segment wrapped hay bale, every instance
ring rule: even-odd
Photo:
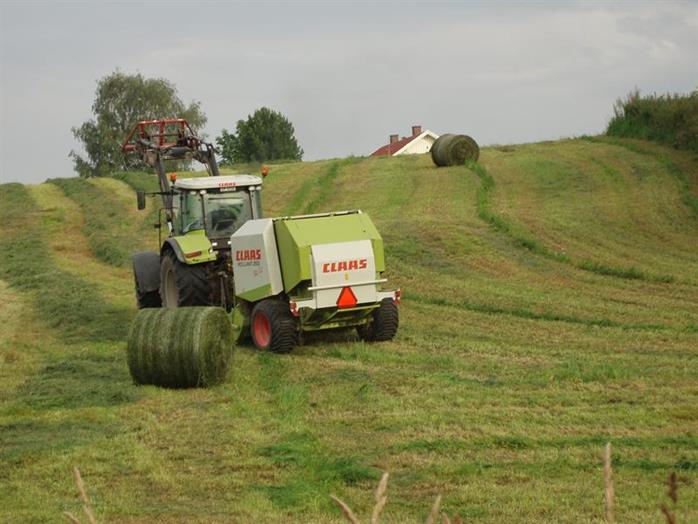
[[[467,161],[476,161],[479,157],[479,147],[474,139],[466,135],[444,134],[437,139],[432,146],[431,151],[432,161],[439,167],[462,165]]]
[[[127,355],[129,370],[134,381],[139,384],[151,384],[171,388],[206,387],[220,383],[225,380],[232,354],[234,342],[233,328],[225,311],[220,308],[208,307],[168,308],[148,308],[140,310],[132,323],[127,346]]]

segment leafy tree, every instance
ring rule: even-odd
[[[294,135],[294,128],[290,121],[279,112],[263,107],[256,111],[245,120],[238,120],[235,134],[229,133],[225,128],[216,140],[220,149],[224,164],[229,164],[255,161],[260,162],[272,160],[298,160],[302,158],[303,152]]]
[[[121,151],[121,145],[136,122],[143,120],[167,118],[185,118],[195,132],[205,124],[207,118],[201,110],[199,102],[192,102],[187,106],[179,99],[175,86],[164,78],[145,78],[140,74],[130,75],[117,71],[98,81],[95,100],[92,107],[94,118],[85,122],[79,127],[72,128],[73,135],[81,142],[86,154],[86,159],[73,150],[69,156],[73,159],[75,169],[81,177],[104,176],[115,170],[142,169],[146,167],[136,155],[125,156]]]

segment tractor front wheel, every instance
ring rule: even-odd
[[[253,343],[259,350],[277,353],[289,353],[297,343],[298,335],[298,329],[296,320],[291,313],[287,302],[275,299],[265,299],[255,305],[252,311],[250,321],[250,330]]]
[[[366,341],[388,341],[393,339],[397,332],[399,321],[398,308],[392,299],[386,298],[381,303],[379,307],[373,311],[371,319],[368,324],[361,326],[357,329],[359,336]]]
[[[160,295],[163,307],[170,308],[193,306],[208,306],[212,305],[210,286],[208,280],[208,272],[204,264],[187,265],[179,261],[173,251],[168,251],[162,257],[161,262]]]

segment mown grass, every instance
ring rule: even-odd
[[[661,163],[668,173],[674,176],[678,183],[681,196],[684,204],[692,211],[696,218],[698,218],[698,193],[695,182],[690,174],[677,165],[676,161],[671,158],[666,150],[662,150],[647,143],[639,140],[619,139],[611,136],[609,137],[587,137],[587,140],[620,146],[638,154],[657,158]],[[680,156],[676,154],[672,156]]]
[[[42,233],[42,218],[26,188],[18,184],[3,185],[0,219],[5,226],[5,230],[0,240],[0,248],[6,255],[0,268],[0,278],[15,289],[29,293],[42,323],[54,330],[69,342],[88,339],[122,341],[127,331],[132,311],[112,305],[96,293],[95,286],[71,274],[56,268]]]
[[[481,218],[490,224],[497,230],[510,236],[516,243],[532,252],[559,262],[571,264],[578,268],[602,275],[630,279],[637,279],[667,283],[675,281],[672,275],[652,275],[641,271],[634,267],[612,267],[596,261],[582,259],[578,260],[572,259],[569,255],[552,250],[542,244],[531,236],[521,227],[515,226],[492,211],[490,203],[495,186],[494,179],[481,164],[474,163],[468,166],[481,179],[482,185],[478,190],[477,197],[478,213]]]
[[[443,510],[477,522],[595,522],[603,517],[603,444],[613,442],[618,522],[659,521],[668,472],[676,471],[695,487],[698,456],[696,405],[698,291],[693,216],[682,202],[681,187],[654,154],[641,155],[615,145],[578,141],[482,150],[481,165],[495,183],[487,195],[487,210],[547,249],[614,267],[636,267],[646,274],[676,276],[674,283],[598,274],[535,252],[480,216],[483,179],[464,167],[435,169],[427,156],[275,165],[265,183],[264,207],[269,215],[361,207],[374,219],[385,240],[390,280],[405,290],[399,335],[394,343],[365,344],[350,331],[313,337],[287,356],[258,354],[248,347],[238,349],[229,382],[207,390],[172,391],[131,385],[125,361],[123,332],[132,313],[98,287],[95,271],[63,271],[72,254],[47,241],[66,221],[59,220],[63,208],[33,212],[35,190],[3,185],[1,219],[12,226],[0,231],[0,245],[15,256],[0,265],[1,341],[16,345],[0,368],[0,434],[5,436],[0,454],[5,466],[0,474],[0,521],[52,521],[81,508],[71,477],[72,466],[79,466],[99,519],[112,522],[343,522],[329,495],[334,492],[364,516],[373,505],[372,491],[381,471],[391,471],[390,497],[382,522],[423,522],[437,493],[443,494]],[[685,521],[698,519],[698,495],[689,487],[682,492],[677,513]],[[669,156],[686,173],[691,160]],[[51,296],[51,308],[41,304],[42,292]],[[89,290],[73,296],[65,286]],[[116,207],[122,196],[107,194]],[[119,244],[131,242],[114,231]],[[79,206],[88,222],[89,209]]]
[[[118,267],[129,267],[132,253],[147,245],[154,249],[157,242],[152,242],[152,223],[157,216],[151,213],[151,219],[146,226],[143,222],[144,214],[138,215],[135,209],[135,198],[129,193],[130,200],[122,198],[125,187],[114,186],[112,179],[92,179],[88,181],[76,178],[72,179],[53,179],[48,182],[57,186],[80,207],[84,216],[83,232],[95,256],[99,260]],[[136,176],[128,179],[135,180]]]

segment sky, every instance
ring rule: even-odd
[[[47,178],[75,176],[69,151],[81,151],[70,130],[90,119],[97,81],[117,70],[171,80],[185,104],[197,99],[209,120],[204,131],[212,139],[263,105],[282,112],[293,124],[307,160],[369,154],[395,133],[408,136],[413,123],[438,133],[466,133],[483,145],[530,142],[601,133],[612,114],[614,101],[638,87],[642,93],[693,92],[698,86],[698,2],[273,2],[102,2],[4,2],[0,3],[0,182],[39,183]]]

